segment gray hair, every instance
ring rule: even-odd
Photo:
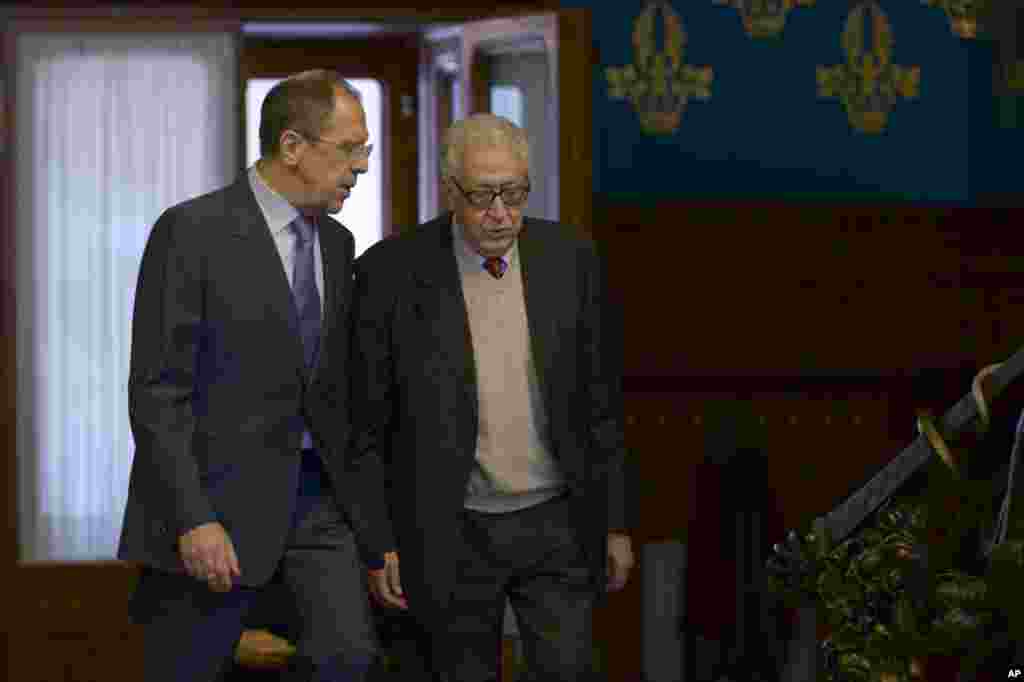
[[[506,118],[489,113],[477,113],[453,123],[444,134],[440,150],[440,172],[442,181],[454,177],[461,172],[462,159],[467,146],[493,146],[508,147],[518,157],[527,164],[529,160],[529,148],[527,136],[522,129]]]

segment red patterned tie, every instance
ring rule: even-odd
[[[487,257],[482,266],[495,278],[500,279],[503,275],[506,269],[506,264],[502,258],[498,257]]]

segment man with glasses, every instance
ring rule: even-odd
[[[359,175],[367,171],[368,131],[358,91],[332,72],[317,70],[294,75],[275,86],[262,103],[260,133],[262,158],[231,186],[169,208],[154,225],[144,253],[135,302],[129,394],[131,423],[136,445],[119,557],[145,565],[131,604],[132,620],[144,626],[145,682],[213,682],[232,658],[247,612],[264,585],[282,581],[295,601],[298,624],[288,680],[332,682],[363,680],[376,651],[365,574],[354,537],[361,532],[355,497],[375,492],[353,486],[344,471],[344,452],[349,435],[347,362],[354,239],[348,229],[326,215],[339,213]]]
[[[469,682],[497,680],[506,597],[516,614],[528,665],[537,680],[582,681],[593,673],[592,610],[603,592],[623,588],[633,562],[623,480],[625,462],[619,365],[621,356],[606,299],[604,271],[592,241],[577,236],[571,227],[522,215],[530,189],[527,140],[522,130],[499,116],[479,114],[454,124],[447,132],[441,150],[441,174],[452,211],[400,237],[373,245],[357,262],[353,315],[353,446],[349,448],[350,474],[366,487],[387,492],[359,513],[370,521],[368,545],[386,565],[370,572],[370,591],[381,604],[408,609],[424,632],[422,655],[433,679]]]

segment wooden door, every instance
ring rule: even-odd
[[[557,198],[555,214],[560,221],[577,227],[590,234],[592,222],[592,66],[594,58],[589,11],[582,9],[562,9],[558,11],[493,18],[461,24],[461,61],[466,83],[462,89],[462,110],[468,113],[490,111],[489,93],[492,80],[488,64],[489,55],[539,43],[547,58],[552,95],[548,110],[552,154],[547,165],[551,172],[544,181],[550,183],[549,190]],[[543,149],[533,148],[530,154],[543,153]]]

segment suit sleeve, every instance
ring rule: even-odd
[[[390,320],[393,306],[392,283],[382,274],[376,274],[364,256],[356,261],[353,300],[351,358],[349,363],[351,387],[352,441],[346,452],[346,472],[359,483],[352,487],[359,491],[359,498],[352,506],[356,534],[365,563],[372,568],[383,564],[383,555],[396,547],[389,512],[388,498],[389,488],[388,465],[383,459],[381,451],[385,436],[392,428],[391,419],[394,412],[393,367]]]
[[[589,422],[589,456],[598,459],[595,463],[603,472],[607,487],[607,495],[609,532],[627,533],[632,526],[632,515],[627,503],[627,455],[624,439],[623,425],[621,321],[608,300],[606,269],[602,258],[592,246],[585,251],[584,267],[585,279],[582,313],[582,394],[588,402],[586,416]]]
[[[197,244],[190,248],[182,237],[184,220],[179,210],[171,209],[163,214],[154,226],[143,255],[134,304],[129,392],[130,420],[136,447],[134,465],[143,471],[153,508],[171,524],[178,535],[216,518],[200,484],[197,464],[192,453],[192,439],[195,427],[194,413],[196,354],[202,336],[202,266]]]

